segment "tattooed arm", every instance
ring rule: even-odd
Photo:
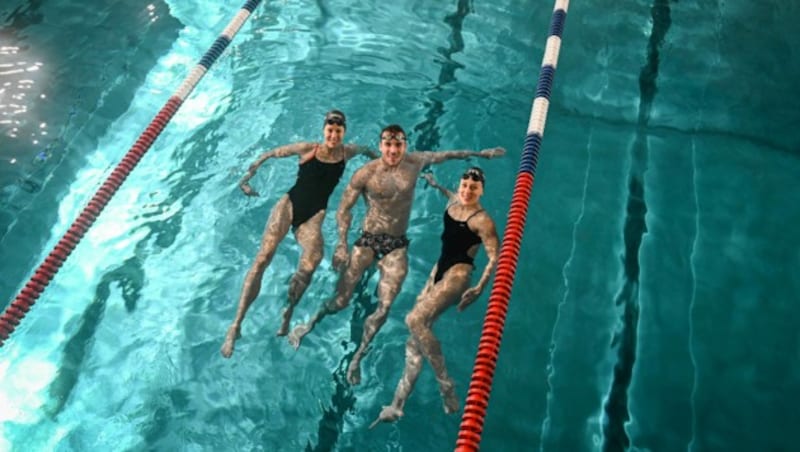
[[[259,194],[249,186],[249,180],[253,177],[260,166],[267,160],[271,158],[279,158],[305,154],[313,150],[316,144],[308,142],[301,142],[292,144],[281,146],[261,154],[256,161],[249,166],[248,170],[239,182],[239,186],[244,193],[249,196],[258,196]]]

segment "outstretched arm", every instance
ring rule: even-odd
[[[258,193],[249,186],[249,181],[255,174],[258,168],[267,160],[271,158],[279,158],[304,154],[314,149],[315,144],[308,142],[301,142],[282,146],[263,153],[249,166],[248,170],[239,182],[239,186],[246,195],[251,196],[258,196]]]
[[[355,144],[349,144],[344,146],[345,152],[345,159],[349,160],[351,158],[357,155],[362,154],[367,155],[369,158],[374,159],[380,157],[380,154],[374,150],[366,146]]]
[[[458,311],[462,311],[478,298],[488,283],[497,261],[499,242],[495,225],[491,218],[484,212],[480,217],[475,219],[477,224],[477,232],[481,239],[487,255],[488,261],[478,282],[475,286],[465,291],[459,304],[457,307]]]
[[[443,162],[447,160],[458,159],[465,159],[471,157],[493,158],[504,155],[506,151],[501,147],[496,147],[492,148],[487,148],[479,151],[467,150],[432,151],[420,151],[413,153],[418,158],[420,158],[423,164],[434,164]]]
[[[425,173],[421,176],[428,182],[428,184],[432,187],[436,189],[446,196],[450,200],[456,195],[444,187],[437,183],[432,173]]]

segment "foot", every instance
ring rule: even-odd
[[[441,394],[443,399],[444,410],[446,414],[452,414],[457,412],[459,408],[459,400],[456,394],[454,382],[450,382],[443,385],[443,390]]]
[[[388,406],[384,406],[379,414],[378,418],[369,426],[370,429],[374,428],[378,423],[383,422],[392,422],[396,421],[401,418],[403,414],[402,410],[392,405]]]
[[[302,340],[304,336],[310,332],[310,327],[306,324],[301,324],[294,328],[288,337],[288,341],[294,348],[296,350],[298,349]]]
[[[289,331],[289,327],[292,314],[292,310],[287,308],[283,313],[282,318],[282,322],[279,328],[276,333],[276,336],[286,336]]]
[[[361,382],[360,368],[360,364],[358,360],[352,360],[348,367],[347,376],[347,381],[352,385],[357,385]]]
[[[240,328],[232,325],[228,330],[224,341],[220,351],[223,357],[228,358],[233,354],[235,342],[237,339],[241,337]]]

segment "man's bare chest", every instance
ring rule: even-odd
[[[396,171],[392,172],[388,171],[377,171],[370,179],[367,184],[367,191],[372,198],[405,198],[413,195],[413,191],[416,184],[416,174],[412,171]]]

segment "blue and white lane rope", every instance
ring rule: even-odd
[[[174,93],[172,97],[179,99],[182,102],[186,99],[203,76],[227,47],[242,26],[260,2],[260,0],[248,0],[246,4],[242,7],[207,51],[200,61],[193,69],[180,86]]]
[[[534,176],[538,160],[538,154],[544,132],[554,77],[561,46],[562,34],[565,22],[569,0],[556,0],[547,40],[536,91],[536,96],[533,102],[520,168],[520,172],[529,172]]]

